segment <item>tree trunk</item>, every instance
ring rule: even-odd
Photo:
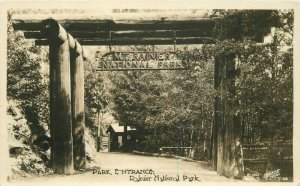
[[[220,127],[221,122],[220,113],[220,104],[221,102],[219,92],[220,94],[220,82],[222,78],[222,73],[221,68],[222,63],[218,62],[220,61],[216,58],[214,66],[215,70],[214,77],[214,87],[217,92],[217,94],[214,99],[215,100],[214,107],[214,119],[211,131],[211,154],[212,170],[216,171],[217,170],[217,166],[218,148],[218,131]]]
[[[214,106],[220,111],[215,116],[215,122],[217,134],[217,170],[218,174],[223,175],[227,177],[234,178],[243,179],[244,175],[243,157],[241,139],[241,125],[240,112],[239,105],[240,103],[237,97],[237,92],[235,86],[237,73],[238,61],[236,59],[234,54],[226,56],[220,56],[216,57],[218,71],[217,69],[215,77],[220,78],[216,84],[217,91],[219,92],[220,97],[216,100],[220,99],[219,104],[218,103]]]
[[[100,111],[97,111],[97,116],[98,120],[97,125],[97,143],[96,141],[97,145],[97,152],[100,152],[101,148],[100,137],[101,128],[100,130],[101,125],[100,127],[101,124],[100,119]]]
[[[72,128],[71,105],[71,94],[70,71],[70,56],[69,45],[68,40],[62,41],[55,38],[50,38],[49,52],[50,64],[50,124],[52,143],[51,161],[54,172],[60,174],[71,174],[74,168],[73,161],[73,147]]]
[[[75,169],[85,169],[86,167],[85,141],[84,135],[85,125],[84,101],[84,74],[83,57],[80,52],[78,55],[76,51],[71,51],[71,78],[72,104],[72,108],[73,142],[74,163]]]
[[[192,124],[192,129],[190,137],[190,144],[191,150],[190,148],[189,156],[190,158],[194,158],[194,151],[195,153],[193,139],[194,131],[194,127]]]

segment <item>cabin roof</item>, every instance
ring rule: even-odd
[[[123,133],[124,131],[124,126],[120,126],[119,124],[111,124],[108,128],[106,132],[109,132],[109,130],[112,130],[117,133]],[[129,126],[127,126],[127,131],[136,131],[136,128]]]

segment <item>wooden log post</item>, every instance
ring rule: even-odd
[[[74,171],[73,156],[73,148],[72,127],[71,104],[71,93],[70,70],[70,50],[67,33],[55,20],[50,19],[44,21],[42,31],[48,36],[49,42],[50,73],[50,132],[52,141],[51,156],[51,163],[54,173],[61,174],[70,174]]]
[[[218,129],[220,125],[220,87],[222,71],[221,72],[222,67],[222,63],[220,63],[220,61],[216,56],[214,67],[214,87],[218,94],[216,94],[214,100],[215,100],[214,107],[214,120],[213,125],[211,131],[211,154],[212,170],[216,171],[217,169],[217,161],[218,145],[218,141],[217,143],[218,137],[217,138],[218,133]]]
[[[221,175],[225,175],[223,174],[224,148],[224,134],[223,136],[224,130],[224,108],[225,92],[224,87],[226,75],[226,64],[224,60],[223,56],[220,56],[216,57],[216,60],[218,71],[217,77],[218,81],[217,88],[218,86],[217,93],[217,100],[216,104],[217,108],[216,119],[216,136],[217,150],[216,148],[217,156],[216,158],[217,162],[217,173]]]
[[[71,92],[72,118],[72,122],[73,128],[72,126],[73,136],[73,147],[74,165],[75,169],[85,169],[86,167],[85,141],[84,135],[85,125],[84,101],[84,72],[83,55],[82,48],[79,43],[75,40],[69,35],[70,48],[75,48],[71,52],[71,66],[70,64],[71,70]]]
[[[235,54],[224,56],[220,56],[216,57],[217,72],[215,70],[215,78],[217,78],[217,83],[215,84],[218,92],[215,105],[215,124],[217,135],[217,170],[218,174],[228,177],[232,178],[243,179],[244,175],[244,170],[242,149],[241,138],[241,123],[239,105],[238,91],[236,89],[236,81],[238,74],[239,68],[237,64],[238,63],[238,59]]]

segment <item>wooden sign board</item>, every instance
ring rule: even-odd
[[[149,51],[144,51],[146,52],[141,51],[119,52],[110,52],[103,55],[101,57],[99,53],[96,54],[96,59],[98,63],[97,71],[115,71],[136,70],[180,70],[189,68],[186,61],[180,59],[178,52],[171,52]]]

